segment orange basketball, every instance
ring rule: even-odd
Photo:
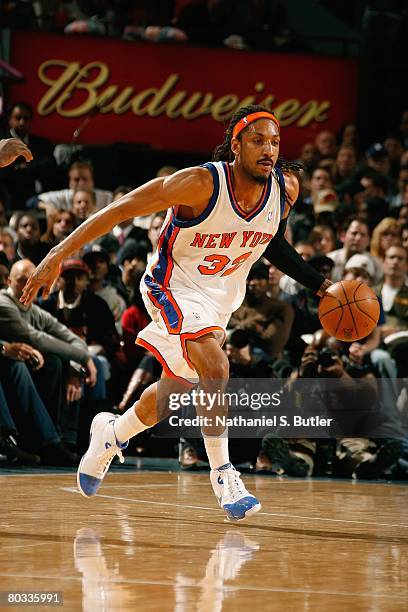
[[[365,284],[356,280],[344,280],[331,285],[320,301],[318,309],[318,315],[323,328],[327,333],[341,341],[352,342],[363,338],[369,335],[377,325],[380,314],[380,304],[374,292]]]

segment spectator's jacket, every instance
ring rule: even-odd
[[[386,320],[386,324],[400,329],[401,330],[408,330],[408,283],[399,288],[394,298],[393,304],[390,310],[385,313]],[[382,289],[382,284],[379,289],[380,293]]]
[[[60,323],[49,313],[34,304],[28,309],[11,294],[10,289],[0,290],[0,337],[9,342],[24,342],[45,353],[53,353],[65,359],[74,361],[84,365],[90,356],[86,344],[65,326]]]

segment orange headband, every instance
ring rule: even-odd
[[[261,111],[263,112],[256,112],[248,115],[242,118],[235,126],[233,130],[232,137],[235,138],[237,137],[239,133],[249,125],[259,119],[264,118],[271,119],[277,126],[280,130],[280,124],[276,117],[272,113]]]

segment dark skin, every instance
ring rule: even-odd
[[[133,217],[149,215],[175,206],[179,218],[188,220],[199,216],[206,208],[214,188],[212,175],[205,167],[186,168],[167,177],[157,178],[126,194],[88,219],[62,242],[53,248],[27,281],[20,301],[28,306],[34,299],[40,288],[44,288],[43,296],[47,297],[58,275],[61,261],[85,244],[108,232],[115,226]],[[232,138],[231,149],[235,157],[231,167],[235,195],[241,208],[249,213],[257,206],[267,181],[279,156],[280,133],[276,125],[271,119],[259,119],[242,131],[238,138]],[[220,337],[211,333],[192,340],[188,340],[186,344],[189,358],[199,376],[201,388],[207,392],[214,392],[214,383],[219,392],[227,385],[229,374],[228,361],[220,345]],[[157,382],[143,392],[134,409],[139,419],[149,427],[161,419],[157,412]],[[289,213],[291,204],[296,201],[299,190],[299,182],[293,174],[285,174],[287,203],[284,216]],[[224,427],[204,427],[204,435],[218,436],[223,433]],[[215,407],[216,414],[225,414],[226,406],[222,404]],[[199,416],[206,416],[206,407],[196,408]]]
[[[53,248],[37,268],[26,284],[21,301],[27,305],[31,303],[41,287],[44,287],[43,297],[47,297],[53,284],[57,277],[61,261],[85,244],[108,232],[116,225],[130,218],[152,214],[176,206],[178,216],[183,219],[191,219],[200,215],[206,208],[213,191],[213,179],[207,168],[195,167],[181,170],[168,177],[157,178],[126,194],[88,219],[62,242]],[[231,165],[235,192],[239,205],[248,212],[256,207],[263,191],[264,184],[268,179],[279,156],[279,131],[273,120],[261,119],[252,124],[241,133],[241,137],[232,139],[231,148],[236,158]],[[289,213],[291,203],[297,200],[299,189],[298,179],[292,174],[285,174],[287,202],[284,217]]]
[[[0,140],[0,167],[3,167],[9,165],[15,161],[18,157],[22,156],[25,160],[26,163],[30,162],[33,158],[31,151],[27,147],[24,142],[16,138],[9,138]]]

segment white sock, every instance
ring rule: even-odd
[[[149,428],[149,426],[145,425],[138,417],[135,412],[134,405],[125,412],[125,413],[115,420],[114,425],[114,429],[117,440],[121,443],[125,443],[128,439],[136,435]]]
[[[226,429],[221,436],[206,436],[203,434],[204,443],[206,450],[211,469],[216,469],[230,462],[228,446],[228,433]]]

